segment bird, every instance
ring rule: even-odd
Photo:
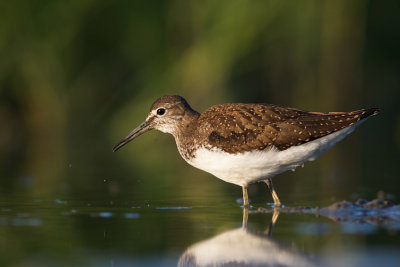
[[[112,148],[114,152],[140,135],[150,130],[155,129],[173,135],[179,152],[183,159],[192,166],[207,172],[222,180],[242,187],[243,199],[243,207],[248,208],[249,204],[247,189],[249,184],[262,181],[266,183],[274,202],[273,207],[283,206],[272,183],[272,177],[283,172],[294,169],[299,166],[304,166],[305,162],[314,160],[336,143],[352,132],[357,126],[368,118],[379,113],[379,108],[362,109],[348,112],[312,112],[271,104],[229,103],[215,105],[200,113],[194,110],[183,97],[176,95],[163,95],[152,104],[145,120]]]
[[[312,258],[295,247],[293,243],[289,245],[272,238],[272,230],[279,214],[279,210],[274,208],[272,220],[264,232],[256,232],[250,229],[245,225],[235,229],[228,230],[206,240],[195,243],[187,248],[180,257],[177,265],[178,267],[199,266],[286,266],[307,267],[323,265],[322,262],[314,257]]]

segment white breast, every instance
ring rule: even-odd
[[[347,135],[352,132],[361,121],[336,132],[323,137],[298,146],[294,146],[282,151],[280,151],[275,148],[270,148],[260,151],[254,151],[235,154],[231,154],[223,151],[221,149],[208,147],[201,147],[197,149],[193,158],[186,161],[193,166],[210,173],[223,180],[240,186],[266,179],[288,170],[292,170],[306,162],[315,159],[328,149],[332,147],[335,143],[341,140]]]

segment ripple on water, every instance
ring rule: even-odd
[[[124,216],[125,218],[130,219],[136,219],[140,217],[140,214],[138,213],[125,213]]]
[[[297,227],[297,232],[301,234],[312,235],[320,235],[329,234],[329,233],[331,230],[330,225],[325,223],[300,223]]]
[[[156,207],[156,209],[161,210],[183,210],[192,209],[192,207]]]
[[[90,215],[91,217],[95,217],[108,218],[113,217],[113,213],[112,212],[102,211],[104,212],[100,212],[92,213]]]
[[[341,230],[343,233],[352,234],[371,234],[377,231],[376,226],[369,224],[358,224],[349,222],[345,222],[340,225]]]
[[[0,226],[6,226],[8,224],[8,220],[5,218],[0,217]]]
[[[60,200],[61,199],[57,199],[54,201],[58,204],[60,204],[64,205],[68,204],[68,201]]]
[[[42,225],[42,220],[41,218],[33,217],[18,217],[9,219],[5,218],[0,218],[0,226],[5,226],[7,225],[19,227],[22,226],[38,226]]]
[[[98,213],[99,217],[105,218],[109,218],[113,216],[113,213],[111,212],[100,212]]]

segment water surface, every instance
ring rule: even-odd
[[[265,203],[254,203],[248,218],[247,228],[242,226],[243,210],[234,198],[228,204],[216,201],[209,205],[201,205],[196,198],[190,199],[146,201],[138,201],[132,198],[108,200],[79,197],[36,198],[13,194],[2,194],[0,214],[1,250],[1,266],[8,266],[100,266],[173,266],[188,266],[194,263],[206,265],[211,264],[219,265],[236,263],[253,265],[284,264],[299,266],[327,265],[332,266],[394,266],[400,261],[398,235],[399,227],[387,228],[383,225],[336,222],[328,218],[307,214],[280,213],[273,229],[269,229],[273,213],[251,213],[256,211],[255,207],[270,207]]]

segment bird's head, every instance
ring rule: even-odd
[[[114,152],[135,138],[144,133],[152,129],[156,129],[165,133],[169,133],[175,135],[178,131],[181,124],[184,119],[186,114],[197,114],[197,112],[193,111],[187,102],[183,97],[176,95],[167,95],[158,99],[153,103],[147,116],[144,122],[142,123],[128,134],[128,135],[117,143],[112,149]]]

